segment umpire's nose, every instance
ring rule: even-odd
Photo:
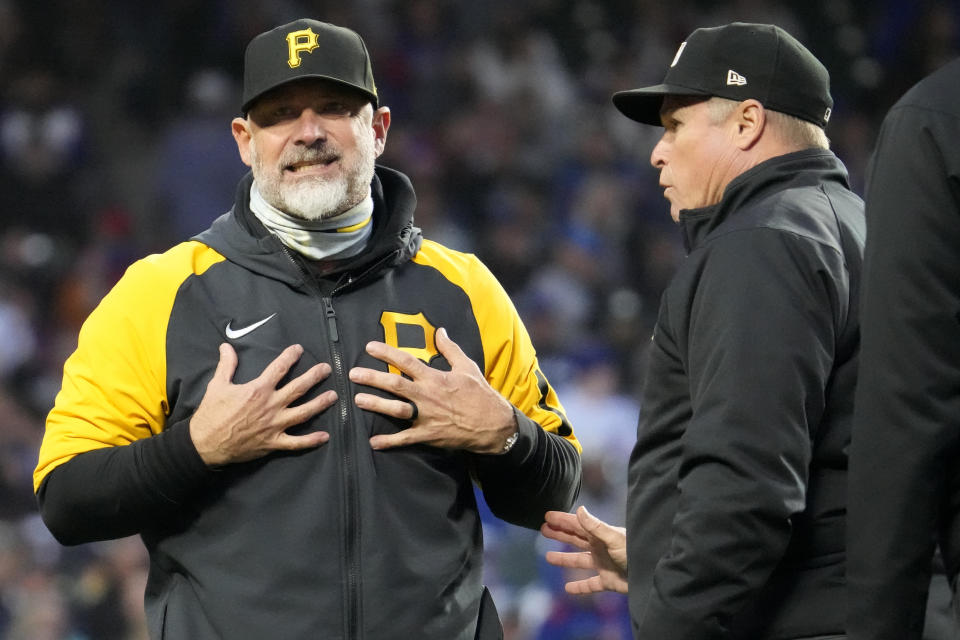
[[[650,158],[650,162],[653,167],[657,169],[662,169],[666,162],[667,156],[667,145],[665,141],[666,133],[665,131],[664,133],[653,148]]]

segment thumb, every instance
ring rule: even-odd
[[[476,363],[465,354],[462,350],[448,335],[445,329],[442,327],[436,330],[435,337],[436,346],[441,355],[445,357],[452,369],[468,366],[478,370]]]
[[[228,343],[222,343],[219,347],[219,360],[213,378],[227,383],[231,382],[238,364],[238,357],[233,347]]]

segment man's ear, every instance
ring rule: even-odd
[[[389,107],[384,106],[377,109],[373,114],[372,125],[375,137],[375,151],[377,158],[384,152],[387,135],[391,120],[391,113]]]
[[[245,165],[252,166],[250,154],[250,148],[251,134],[249,128],[249,122],[246,118],[237,117],[232,120],[231,125],[231,131],[236,142],[241,159]]]
[[[766,111],[760,102],[754,99],[749,99],[740,103],[737,108],[734,121],[737,128],[735,144],[742,150],[747,150],[754,146],[763,135],[766,125]]]

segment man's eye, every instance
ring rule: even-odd
[[[335,115],[349,115],[352,111],[347,105],[337,102],[326,103],[322,109],[324,113]]]
[[[276,107],[267,108],[260,111],[256,114],[255,119],[262,126],[266,126],[278,123],[295,117],[293,111],[289,107],[281,106]]]

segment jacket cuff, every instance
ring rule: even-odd
[[[486,454],[486,457],[516,464],[521,464],[536,450],[537,440],[543,431],[540,425],[528,417],[521,411],[513,406],[514,420],[516,425],[515,438],[511,445],[507,440],[503,443],[506,450],[496,453]]]

